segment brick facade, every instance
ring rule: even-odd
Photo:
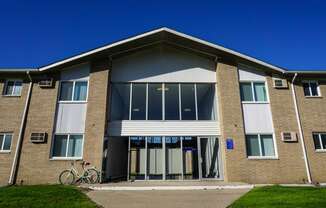
[[[15,152],[16,148],[16,145],[19,133],[21,121],[26,100],[26,97],[28,89],[28,83],[24,81],[22,93],[20,97],[7,97],[1,95],[0,100],[0,132],[11,132],[13,135],[10,153],[0,153],[0,185],[8,185],[9,177]],[[2,93],[4,89],[5,81],[6,80],[0,79],[0,92]],[[11,77],[5,76],[11,78],[19,78],[26,79],[26,76],[9,76]]]
[[[306,144],[307,153],[313,182],[326,182],[326,152],[316,152],[314,146],[312,134],[314,132],[326,132],[326,102],[325,97],[323,97],[326,93],[326,84],[325,80],[319,77],[315,76],[308,79],[314,80],[318,80],[322,97],[305,97],[300,77],[298,78],[298,82],[296,82],[296,93],[298,102],[299,114],[300,114],[303,131],[305,144]]]
[[[288,89],[274,89],[272,82],[272,74],[266,73],[267,84],[278,155],[278,159],[248,159],[246,153],[244,122],[240,97],[238,70],[237,63],[217,63],[217,88],[219,112],[219,118],[221,130],[221,141],[224,175],[224,180],[232,182],[265,183],[302,183],[308,180],[300,141],[292,143],[281,142],[281,131],[293,131],[299,134],[291,88],[291,84]],[[29,184],[52,183],[57,183],[59,174],[64,169],[70,166],[71,160],[51,160],[51,150],[55,121],[59,83],[59,71],[50,75],[56,79],[54,88],[40,88],[36,80],[33,86],[23,140],[17,175],[17,183]],[[109,59],[99,59],[91,62],[84,142],[83,159],[100,169],[102,165],[103,149],[103,140],[106,132],[110,77],[109,72]],[[302,121],[305,142],[313,180],[320,182],[326,182],[326,153],[315,153],[312,137],[312,132],[326,132],[326,102],[323,97],[313,98],[306,98],[303,93],[301,82],[298,81],[295,88],[297,93],[299,110]],[[27,81],[23,85],[22,97],[0,97],[0,132],[13,132],[13,141],[10,153],[0,153],[0,186],[8,183],[9,175],[14,155],[28,88]],[[32,132],[48,132],[48,139],[46,143],[38,144],[30,143],[30,136]],[[234,139],[234,150],[226,150],[225,145],[227,138]],[[326,84],[320,79],[321,92],[326,94]],[[0,81],[0,90],[3,91],[4,80]]]
[[[221,129],[222,145],[223,147],[228,137],[234,139],[234,150],[224,150],[225,164],[225,179],[228,181],[239,181],[251,183],[302,183],[307,180],[302,151],[300,143],[285,143],[281,141],[281,131],[294,131],[298,133],[298,129],[296,121],[294,105],[290,89],[274,89],[272,83],[272,79],[270,75],[266,75],[269,93],[272,114],[278,155],[278,159],[248,159],[246,155],[245,133],[244,128],[238,76],[238,70],[236,65],[219,63],[217,68],[218,88],[218,98],[220,109]]]

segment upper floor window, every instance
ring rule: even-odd
[[[189,83],[185,84],[171,83],[112,83],[111,94],[111,120],[216,120],[216,115],[215,84],[203,83]]]
[[[22,82],[23,84],[22,80],[8,80],[7,82],[6,80],[5,87],[3,93],[3,95],[10,96],[20,96],[21,94],[22,86]]]
[[[321,96],[321,95],[318,83],[317,81],[304,81],[303,83],[304,95],[307,96]]]
[[[275,151],[274,144],[273,135],[269,134],[249,134],[251,135],[246,135],[246,139],[247,155],[249,158],[252,157],[275,157]]]
[[[11,147],[12,139],[12,134],[10,133],[0,133],[0,152],[3,151],[10,151]]]
[[[250,102],[267,102],[267,94],[265,84],[265,82],[241,82],[240,85],[240,87],[241,101]]]
[[[86,81],[62,81],[60,87],[60,95],[59,100],[62,101],[86,101],[87,99],[88,82]]]
[[[326,151],[326,133],[313,133],[313,137],[315,149],[315,150],[319,151],[318,150]]]

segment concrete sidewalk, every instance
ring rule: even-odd
[[[251,189],[225,189],[221,190],[172,190],[164,191],[160,190],[146,191],[91,191],[86,194],[94,201],[105,208],[156,208],[203,208],[223,208],[228,206],[234,201],[249,191]]]

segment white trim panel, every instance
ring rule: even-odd
[[[248,133],[260,133],[264,132],[267,133],[272,133],[274,132],[270,106],[269,104],[258,104],[252,103],[248,104],[244,103],[242,104],[243,108],[243,114],[244,118],[245,132]]]
[[[246,69],[243,67],[239,67],[239,81],[254,81],[265,82],[266,80],[265,74],[264,73],[257,70],[251,69]]]
[[[79,103],[62,103],[58,104],[58,109],[56,125],[56,129],[55,133],[77,133],[81,134],[84,133],[86,116],[87,104]]]
[[[139,135],[144,136],[205,136],[219,136],[220,134],[219,122],[213,121],[111,121],[108,126],[108,136],[135,136]]]
[[[140,51],[118,59],[114,59],[112,63],[112,70],[111,81],[114,82],[178,82],[176,83],[185,82],[203,82],[216,83],[216,70],[214,61],[197,55],[193,53],[186,52],[172,47],[164,46],[160,46]]]

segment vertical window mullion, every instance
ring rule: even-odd
[[[321,149],[321,150],[325,149],[323,147],[321,136],[320,132],[318,135],[319,139],[319,141]]]
[[[312,91],[311,82],[309,80],[308,84],[309,88],[310,96],[313,96]]]
[[[182,120],[182,112],[181,101],[182,103],[181,96],[181,84],[180,83],[178,84],[179,90],[178,88],[179,92],[179,120]]]
[[[14,95],[15,90],[16,86],[16,81],[17,80],[13,81],[13,88],[11,94],[12,95]]]
[[[256,102],[256,99],[254,87],[254,83],[252,81],[251,83],[251,87],[253,99],[254,102]]]
[[[68,157],[68,149],[69,148],[68,144],[69,146],[70,134],[68,134],[67,137],[66,151],[65,157]]]
[[[145,120],[148,120],[148,83],[146,83],[146,96],[145,97],[146,99],[145,106],[146,104],[145,109]]]
[[[72,101],[76,100],[74,98],[75,84],[77,82],[73,81],[73,85],[72,94],[71,101]]]
[[[3,139],[0,150],[3,150],[5,138],[6,138],[6,134],[1,134],[3,135]]]
[[[194,90],[195,102],[195,108],[196,120],[198,120],[198,111],[197,96],[197,86],[195,82],[194,86]]]
[[[184,180],[184,174],[183,159],[183,137],[180,137],[180,141],[181,155],[181,179]]]
[[[134,84],[130,83],[130,93],[129,97],[130,95],[129,100],[129,120],[131,120],[131,116],[132,110],[131,112],[132,108],[132,93],[133,85]]]
[[[260,134],[258,134],[258,138],[259,148],[260,156],[263,156],[262,151],[262,146]]]
[[[147,140],[148,142],[148,137],[145,137],[145,179],[146,181],[148,176],[147,175],[147,166],[148,160],[147,162],[148,151],[148,147]]]
[[[162,83],[162,87],[161,85],[162,89],[162,120],[165,120],[165,83]]]

